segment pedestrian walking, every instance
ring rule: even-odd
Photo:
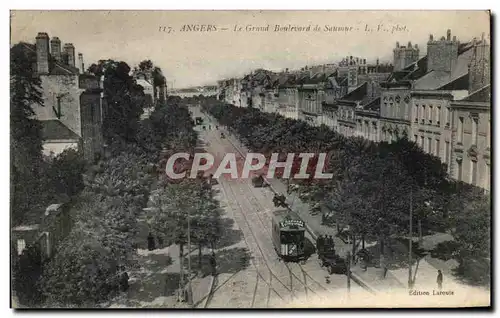
[[[210,263],[212,270],[212,276],[215,276],[216,274],[216,257],[214,252],[212,252],[210,259]]]
[[[151,251],[155,249],[155,242],[154,237],[150,231],[147,238],[148,250]]]
[[[386,259],[384,255],[380,255],[380,261],[382,269],[382,278],[384,278],[385,280],[388,271]]]
[[[128,274],[125,270],[125,268],[123,265],[120,269],[121,272],[120,277],[120,285],[121,291],[125,292],[127,291],[129,287],[129,283],[128,282],[129,278]]]
[[[442,289],[443,277],[441,270],[438,270],[437,281],[438,289],[440,290]]]
[[[163,248],[164,241],[162,237],[160,236],[159,235],[157,239],[158,241],[159,248]]]

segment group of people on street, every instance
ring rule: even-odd
[[[335,247],[334,239],[332,235],[319,235],[316,242],[317,246],[317,252],[322,253],[330,251],[334,251]]]
[[[208,125],[208,130],[211,130],[212,129],[212,125]],[[203,125],[203,130],[207,130],[207,126],[205,125]],[[216,130],[218,130],[218,126],[216,126],[218,125],[214,126]]]
[[[151,232],[150,231],[147,238],[147,242],[148,250],[151,251],[155,250],[157,248],[155,238]],[[156,239],[157,239],[159,247],[162,248],[163,246],[163,238],[160,236],[159,235]]]

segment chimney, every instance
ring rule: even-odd
[[[447,35],[446,39],[447,41],[451,41],[451,31],[449,28],[447,31]]]
[[[410,40],[408,43],[408,48],[412,48],[412,45]]]
[[[433,34],[430,34],[429,37],[429,41],[433,41]]]
[[[400,46],[399,42],[396,42],[396,48],[399,48]]]
[[[64,51],[67,55],[68,59],[67,63],[70,67],[71,66],[75,67],[75,49],[72,43],[66,43],[64,46]]]
[[[84,66],[83,55],[82,53],[78,53],[78,64],[80,71],[80,72],[82,75],[85,71]]]
[[[59,38],[54,36],[50,42],[51,52],[52,58],[53,56],[55,60],[60,62],[62,60],[61,53],[61,42]]]
[[[43,32],[39,32],[36,38],[36,44],[37,66],[37,72],[40,74],[49,74],[49,37],[47,33]]]
[[[415,44],[414,48],[415,46],[415,49],[418,49],[418,44]]]

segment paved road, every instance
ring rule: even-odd
[[[207,302],[206,307],[213,307],[218,308],[225,307],[252,308],[280,307],[292,304],[305,304],[319,301],[323,305],[340,306],[347,296],[347,281],[345,275],[328,275],[326,271],[320,267],[316,254],[312,255],[305,264],[293,263],[286,263],[279,260],[273,246],[271,239],[271,213],[275,208],[272,202],[273,193],[268,188],[253,188],[250,179],[232,179],[224,175],[219,178],[220,200],[225,207],[226,217],[232,218],[235,222],[235,226],[243,233],[243,239],[235,245],[248,248],[252,258],[250,262],[251,266],[234,274],[220,274],[215,281],[215,290]],[[225,139],[220,139],[220,131],[215,130],[215,123],[210,123],[212,130],[204,130],[199,127],[201,141],[205,146],[205,150],[215,156],[216,162],[223,158],[226,153],[237,153],[232,143]],[[363,289],[352,282],[350,290],[358,295],[366,293]],[[199,108],[192,107],[193,118],[197,116],[204,117],[207,123],[211,120],[200,112]],[[242,160],[241,156],[237,154],[237,160]],[[330,278],[330,283],[326,283],[326,277]],[[313,238],[307,237],[312,242]]]

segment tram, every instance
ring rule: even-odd
[[[305,227],[304,222],[297,217],[291,215],[289,211],[284,209],[273,211],[272,228],[272,238],[275,249],[280,258],[286,261],[297,261],[304,257],[305,237]]]

